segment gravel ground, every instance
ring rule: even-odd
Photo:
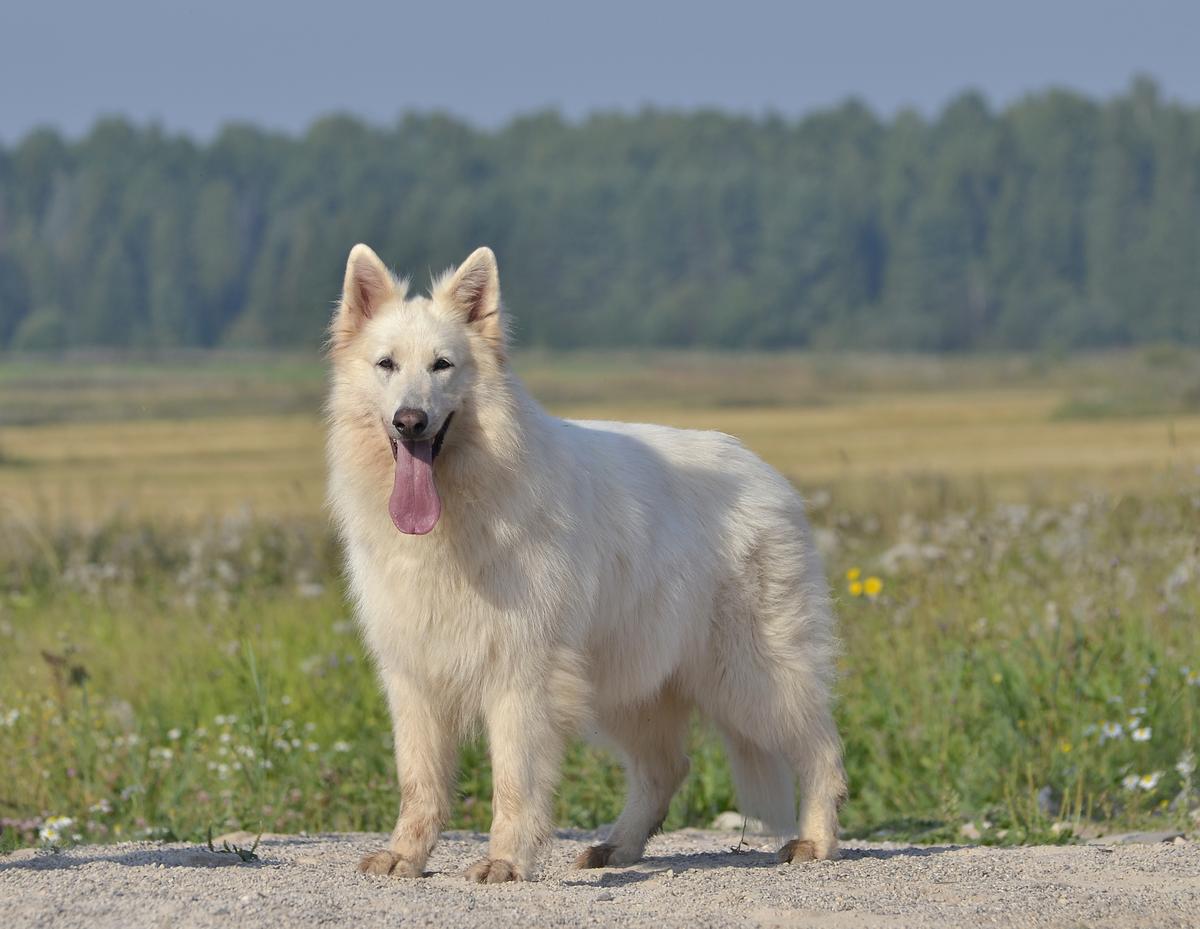
[[[740,838],[734,833],[686,830],[653,839],[646,860],[632,868],[576,872],[569,865],[591,834],[559,833],[537,881],[489,886],[469,885],[462,870],[481,854],[486,836],[448,833],[430,861],[430,876],[421,880],[366,877],[355,872],[361,854],[381,847],[383,836],[360,834],[264,838],[252,864],[192,846],[143,843],[80,847],[52,855],[23,851],[0,857],[0,926],[104,929],[149,926],[198,927],[421,926],[487,927],[562,926],[744,927],[1107,926],[1200,927],[1200,842],[1093,846],[1006,848],[847,843],[840,861],[781,866],[756,842],[736,855],[729,850]]]

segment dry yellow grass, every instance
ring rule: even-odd
[[[919,477],[982,484],[997,496],[1020,496],[1034,490],[1055,496],[1090,484],[1122,487],[1160,472],[1194,469],[1200,461],[1200,416],[1056,420],[1052,416],[1064,401],[1063,391],[1055,388],[964,389],[844,394],[815,407],[761,406],[688,407],[675,404],[574,404],[554,408],[556,413],[576,417],[658,422],[692,428],[713,428],[735,434],[804,489],[833,485],[855,494]],[[0,469],[0,498],[11,516],[64,516],[91,521],[122,511],[137,515],[206,516],[247,508],[262,514],[316,515],[323,502],[322,422],[313,415],[274,415],[15,426],[0,430],[0,446],[10,463]]]

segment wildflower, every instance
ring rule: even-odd
[[[281,697],[281,701],[282,705],[286,706],[291,704],[292,700],[291,696],[286,694]]]
[[[180,739],[182,734],[180,728],[173,728],[168,731],[167,735],[168,739],[172,741],[176,741]]]
[[[51,816],[44,821],[39,830],[39,837],[44,843],[55,844],[61,841],[63,831],[74,825],[74,819],[64,816]]]
[[[1122,779],[1122,785],[1125,790],[1131,791],[1137,788],[1140,779],[1137,775],[1131,774]]]
[[[1189,669],[1185,675],[1185,681],[1187,685],[1200,686],[1200,670],[1193,671]]]
[[[305,745],[308,752],[313,753],[319,751],[320,746],[314,742],[309,742]]]
[[[1131,733],[1131,737],[1134,742],[1146,742],[1150,740],[1152,736],[1152,727],[1140,727],[1135,729]]]
[[[861,569],[857,567],[851,567],[846,573],[846,577],[847,581],[852,582],[859,580],[861,576]]]
[[[89,812],[96,814],[106,814],[111,812],[112,810],[111,802],[107,799],[103,799],[89,807]]]
[[[1066,740],[1062,740],[1059,745],[1060,751],[1065,754],[1070,753],[1072,750],[1073,746],[1071,742]]]
[[[1184,752],[1175,766],[1175,770],[1187,781],[1196,770],[1196,758],[1194,753],[1190,750]]]
[[[1157,786],[1162,775],[1162,772],[1154,772],[1150,774],[1142,775],[1138,780],[1138,786],[1145,791],[1151,791]]]
[[[6,727],[10,728],[14,726],[20,717],[20,712],[16,709],[10,709],[3,714],[0,719]]]
[[[1130,709],[1131,716],[1136,717],[1141,717],[1147,714],[1147,708],[1143,706],[1139,706]]]
[[[863,583],[863,590],[868,597],[873,599],[879,595],[883,586],[882,580],[876,576],[868,576]]]
[[[349,743],[344,741],[336,741],[332,747],[335,752],[342,753],[350,752],[351,748]]]
[[[854,597],[858,597],[863,594],[864,586],[862,581],[856,580],[851,582],[848,586],[849,593]]]
[[[1124,727],[1119,723],[1105,721],[1101,727],[1100,739],[1101,743],[1113,739],[1119,739],[1123,737],[1124,733]]]
[[[1002,683],[1003,679],[1003,675],[997,671],[992,674],[991,680],[994,685],[998,685]]]

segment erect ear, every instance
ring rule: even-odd
[[[451,274],[446,275],[435,288],[435,301],[458,314],[490,343],[497,354],[503,358],[505,339],[497,261],[491,249],[485,246],[477,249]]]
[[[361,243],[353,246],[347,261],[341,302],[332,326],[332,342],[335,349],[342,346],[355,336],[365,322],[387,301],[397,295],[397,281],[370,246]]]

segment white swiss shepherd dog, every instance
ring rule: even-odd
[[[342,298],[331,325],[332,378],[328,407],[329,499],[346,551],[352,596],[389,700],[402,802],[388,847],[363,858],[359,868],[369,874],[419,877],[452,809],[459,743],[481,721],[489,739],[494,781],[494,813],[488,856],[467,869],[468,880],[491,883],[529,878],[553,826],[552,804],[565,743],[577,732],[615,748],[625,762],[627,802],[606,840],[579,855],[578,867],[623,866],[638,861],[689,768],[685,745],[690,716],[696,709],[724,734],[742,810],[785,838],[781,861],[827,859],[837,855],[837,809],[846,792],[840,742],[830,708],[837,642],[823,569],[798,494],[783,477],[727,434],[611,422],[564,421],[548,414],[529,396],[509,366],[497,264],[491,249],[481,248],[433,283],[429,297],[412,296],[369,247],[359,244],[349,254]]]

